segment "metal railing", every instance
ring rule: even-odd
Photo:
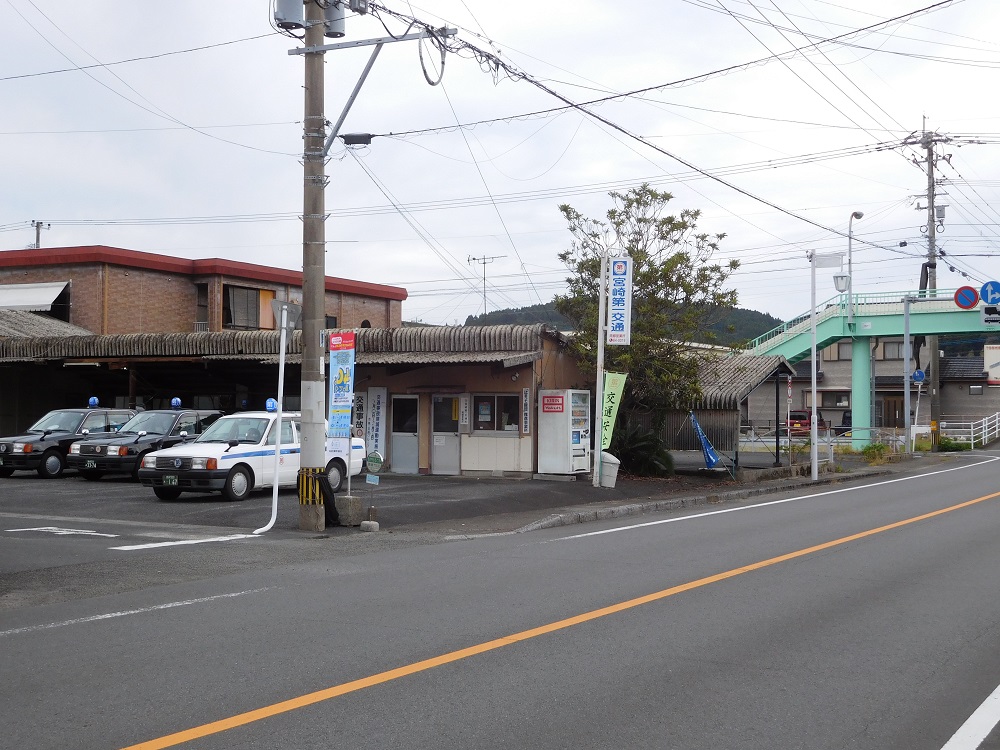
[[[954,300],[954,290],[932,290],[900,291],[858,294],[854,295],[854,316],[903,315],[903,297],[922,298],[931,296],[941,304],[930,303],[920,305],[920,312],[936,312],[957,310]],[[753,352],[766,343],[776,338],[784,338],[808,331],[811,327],[811,312],[806,312],[748,342],[744,350]],[[842,294],[816,305],[817,324],[831,317],[847,316],[848,295]]]
[[[971,448],[982,447],[1000,438],[1000,413],[977,420],[963,421],[941,420],[941,435],[957,442],[968,443]]]

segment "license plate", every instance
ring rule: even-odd
[[[85,461],[85,468],[88,469],[95,469],[97,466],[96,462],[97,461],[89,459]]]
[[[165,486],[176,486],[178,483],[178,477],[175,475],[164,475],[162,478],[162,484]]]

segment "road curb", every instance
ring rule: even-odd
[[[652,512],[676,510],[705,505],[729,504],[752,498],[801,488],[839,484],[847,481],[887,475],[897,473],[889,469],[879,468],[822,476],[815,482],[810,480],[784,481],[740,489],[694,496],[654,498],[645,501],[595,509],[567,509],[526,525],[508,533],[523,533],[544,529],[638,515]]]

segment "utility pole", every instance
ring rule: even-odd
[[[929,297],[936,297],[936,269],[937,261],[936,230],[937,220],[935,208],[935,179],[934,172],[936,161],[934,146],[938,140],[933,133],[926,131],[926,120],[920,143],[925,150],[925,156],[927,180],[927,225],[928,249],[926,265],[927,269],[927,288]],[[930,398],[930,418],[931,452],[939,452],[940,422],[940,355],[938,336],[927,336],[929,374],[927,379]],[[909,415],[905,414],[905,419],[909,420]]]
[[[37,220],[32,220],[31,225],[35,230],[35,240],[34,249],[40,249],[41,247],[40,238],[42,229],[49,229],[51,225]]]
[[[310,49],[322,46],[324,39],[324,9],[314,0],[305,4],[305,40],[304,147],[303,160],[304,172],[302,324],[301,403],[301,460],[298,484],[300,530],[321,531],[325,529],[325,507],[318,476],[325,472],[326,416],[324,378],[324,354],[320,334],[325,325],[325,176],[324,51]]]
[[[477,257],[469,256],[467,262],[470,264],[477,262],[483,266],[483,305],[484,303],[483,313],[484,317],[487,313],[487,291],[486,268],[486,264],[490,263],[497,259],[507,257],[505,256],[489,256]]]

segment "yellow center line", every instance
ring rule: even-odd
[[[229,730],[370,687],[411,675],[624,611],[738,576],[929,519],[974,505],[1000,496],[1000,491],[948,507],[729,570],[605,607],[424,660],[300,696],[284,701],[127,747],[121,750],[159,750]]]

